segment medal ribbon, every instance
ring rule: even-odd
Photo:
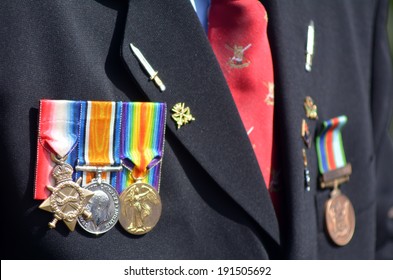
[[[79,146],[78,157],[78,165],[97,166],[105,166],[120,165],[120,158],[119,149],[122,103],[120,102],[110,102],[88,101],[83,103],[81,111],[81,120],[80,139],[81,145]],[[107,172],[102,174],[102,178],[109,182],[112,186],[116,185],[116,176],[115,172]],[[83,172],[83,184],[89,184],[96,174],[89,172]]]
[[[166,103],[143,103],[135,102],[133,103],[123,103],[122,128],[120,154],[123,164],[127,168],[123,169],[122,174],[118,174],[119,182],[117,186],[119,193],[135,182],[130,173],[136,178],[142,178],[146,176],[145,182],[151,185],[158,191],[159,189],[161,165],[161,160],[163,153],[164,140],[166,116]]]
[[[81,102],[77,101],[55,100],[40,100],[39,127],[37,149],[37,155],[36,178],[35,184],[34,199],[41,200],[46,199],[50,194],[46,187],[48,185],[54,186],[54,180],[51,174],[52,170],[56,164],[51,159],[51,153],[62,158],[67,157],[66,163],[73,165],[76,159],[76,152],[73,152],[78,143],[79,126],[79,122],[81,107]]]
[[[340,117],[333,118],[327,121],[323,122],[323,129],[320,134],[316,138],[316,146],[318,158],[319,171],[322,173],[343,167],[347,164],[342,140],[341,130],[347,122],[347,116],[338,116]]]

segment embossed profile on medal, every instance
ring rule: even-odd
[[[94,195],[90,200],[86,208],[93,214],[91,220],[85,221],[84,225],[87,231],[94,232],[99,232],[103,231],[108,227],[108,223],[115,214],[115,208],[114,204],[112,200],[104,191],[100,190],[95,190]]]

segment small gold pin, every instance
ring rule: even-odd
[[[311,147],[311,139],[309,129],[307,123],[305,119],[303,119],[302,122],[301,136],[302,136],[304,142],[308,149],[309,148]]]
[[[181,126],[182,126],[189,123],[190,122],[195,120],[195,119],[192,115],[189,107],[185,107],[185,103],[178,103],[174,105],[172,109],[173,114],[172,115],[173,120],[176,122],[178,130]]]
[[[312,119],[318,119],[317,109],[317,105],[315,104],[314,103],[313,99],[309,96],[308,95],[305,99],[304,103],[304,107],[306,114],[307,118]]]

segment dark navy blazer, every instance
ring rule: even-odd
[[[0,4],[0,86],[1,204],[3,211],[1,226],[1,258],[78,259],[353,259],[393,258],[393,222],[387,213],[393,205],[393,147],[387,132],[393,97],[393,79],[386,34],[387,0],[381,0],[263,1],[269,15],[269,36],[272,49],[275,75],[275,144],[278,148],[279,178],[278,192],[282,203],[280,226],[254,154],[231,95],[205,34],[189,0],[121,0],[19,1],[3,0]],[[130,236],[118,225],[103,236],[95,237],[78,228],[72,233],[61,223],[52,231],[46,227],[53,214],[38,209],[39,201],[33,201],[37,135],[37,120],[39,99],[52,99],[134,101],[166,102],[169,109],[178,102],[186,102],[196,120],[178,130],[168,114],[165,152],[162,170],[161,195],[163,210],[161,220],[155,229],[144,236]],[[348,123],[343,130],[344,147],[353,171],[349,182],[340,187],[352,202],[356,213],[356,229],[353,239],[347,246],[339,247],[333,244],[325,233],[324,218],[324,205],[329,196],[329,190],[321,190],[318,181],[317,156],[313,145],[307,156],[311,177],[311,192],[304,191],[301,124],[304,117],[303,100],[310,95],[318,106],[319,120],[308,122],[313,139],[324,120],[341,115],[348,116]],[[163,93],[152,83],[128,47],[131,42],[136,45],[158,72],[168,89]],[[311,19],[315,25],[315,53],[312,72],[308,73],[304,70],[307,28]]]

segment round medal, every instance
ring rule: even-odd
[[[355,215],[353,207],[351,202],[346,196],[341,194],[337,194],[328,200],[326,204],[325,211],[325,215],[326,221],[327,231],[330,237],[334,243],[340,246],[344,246],[348,244],[352,238],[355,230]]]
[[[80,216],[78,218],[78,222],[81,227],[88,232],[96,235],[104,233],[110,230],[118,221],[120,204],[119,203],[119,197],[116,190],[110,184],[103,182],[100,183],[96,182],[91,183],[84,188],[93,192],[94,196],[92,197],[87,205],[87,209],[92,213],[91,219],[87,220]]]
[[[162,207],[160,196],[154,188],[148,184],[141,182],[136,182],[123,191],[120,196],[120,209],[121,207],[119,222],[126,231],[132,234],[138,235],[142,235],[150,231],[157,223],[161,215]]]

